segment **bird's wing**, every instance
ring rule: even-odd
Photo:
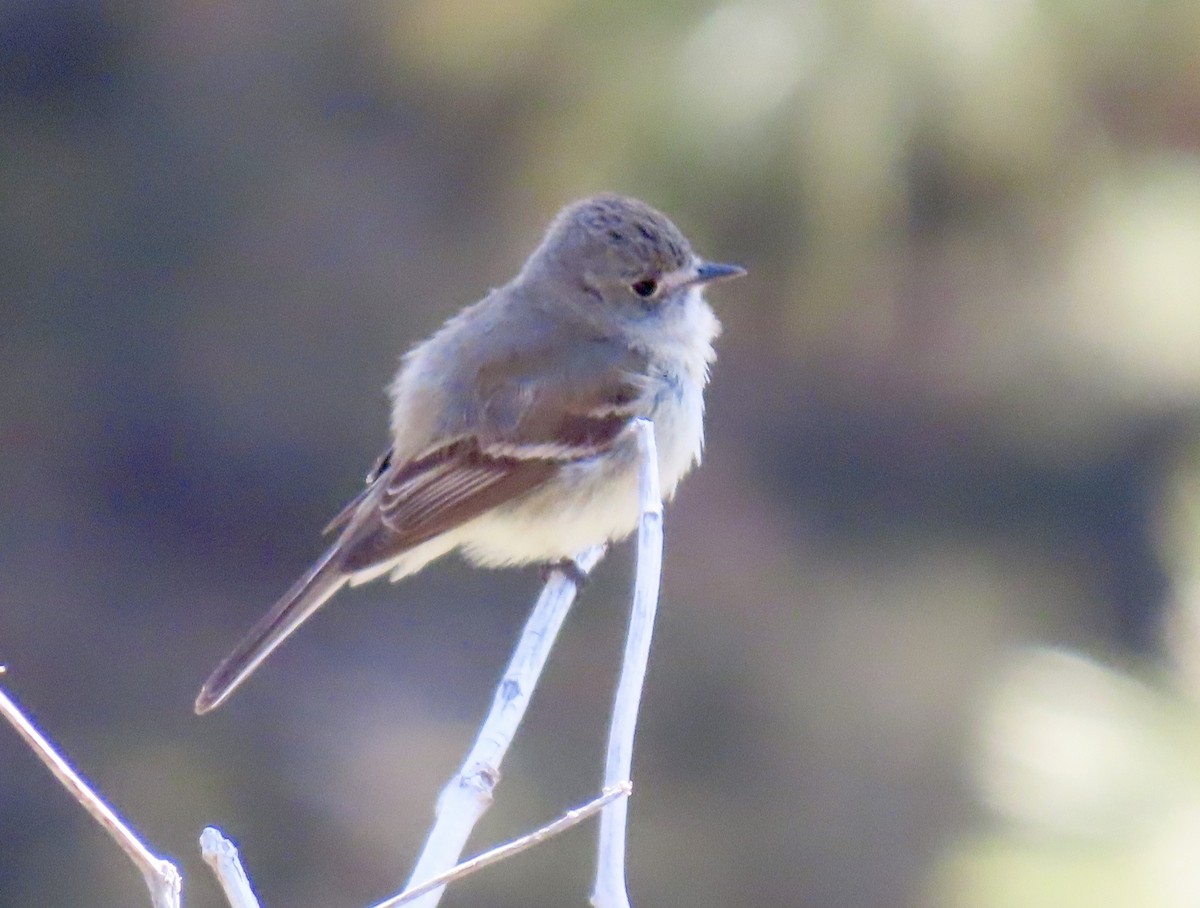
[[[547,482],[564,464],[599,455],[609,448],[635,415],[643,393],[645,365],[637,353],[597,342],[595,351],[570,356],[571,374],[564,371],[560,353],[536,349],[516,359],[481,368],[476,377],[476,399],[468,417],[467,431],[402,463],[384,457],[373,481],[331,524],[345,527],[339,543],[341,568],[352,574],[379,565]]]
[[[390,447],[367,475],[368,485],[328,524],[341,534],[321,559],[271,608],[205,682],[194,707],[199,714],[211,710],[226,698],[271,652],[356,573],[375,567],[546,482],[564,464],[604,453],[638,411],[637,404],[644,392],[646,364],[636,353],[597,340],[573,351],[551,338],[551,343],[527,345],[524,352],[506,353],[471,367],[475,396],[441,441],[408,460],[398,460]]]

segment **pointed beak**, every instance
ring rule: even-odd
[[[713,263],[700,260],[694,264],[664,275],[662,281],[664,291],[671,292],[681,289],[739,277],[747,273],[745,269],[738,265]]]
[[[690,285],[704,284],[736,278],[747,274],[746,269],[737,265],[705,262],[701,261],[696,267],[694,274],[686,283]]]

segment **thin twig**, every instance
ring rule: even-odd
[[[0,711],[43,763],[75,799],[117,843],[142,874],[150,893],[154,908],[180,908],[181,877],[173,864],[152,854],[133,832],[54,748],[2,689],[0,691]]]
[[[604,791],[600,796],[585,804],[569,811],[556,820],[530,833],[471,858],[432,878],[376,905],[372,908],[398,908],[426,894],[542,843],[574,826],[603,809],[607,805],[616,800],[628,797],[632,790],[632,782],[626,781]]]
[[[248,877],[241,862],[236,846],[215,827],[205,827],[199,839],[202,858],[214,872],[229,904],[230,908],[260,908],[259,903],[253,891]]]
[[[531,833],[454,866],[470,832],[490,804],[502,760],[516,732],[549,653],[577,591],[577,581],[565,571],[554,571],[545,585],[494,698],[492,708],[462,768],[439,797],[436,821],[407,889],[374,908],[395,908],[420,902],[421,908],[434,908],[447,884],[541,843],[601,811],[600,843],[596,884],[591,901],[599,908],[629,908],[625,880],[625,832],[633,742],[659,590],[662,552],[662,511],[653,423],[637,419],[635,426],[641,460],[639,487],[642,516],[639,524],[637,569],[629,634],[615,701],[605,768],[604,794]],[[1,689],[0,711],[63,786],[114,839],[144,876],[155,908],[180,908],[181,877],[173,864],[154,855],[63,758]],[[211,826],[200,837],[202,856],[215,872],[232,908],[259,908],[234,844]],[[606,547],[597,545],[576,558],[576,568],[585,577],[602,558]]]
[[[632,757],[638,710],[643,690],[660,587],[663,540],[662,504],[653,422],[639,418],[636,425],[640,458],[639,481],[641,516],[638,530],[636,575],[629,628],[614,704],[603,780],[606,787],[621,779],[631,778]],[[629,908],[625,866],[628,800],[622,799],[607,806],[601,814],[596,880],[591,899],[595,908]]]
[[[409,879],[409,889],[451,869],[457,863],[472,829],[490,805],[493,791],[499,780],[501,763],[520,723],[551,648],[577,592],[576,581],[566,572],[555,569],[551,574],[527,623],[494,697],[491,710],[459,772],[444,789],[438,799],[435,822],[421,855]],[[595,546],[574,559],[579,572],[586,576],[603,557],[605,546]],[[435,908],[445,886],[438,885],[415,903],[421,908]]]

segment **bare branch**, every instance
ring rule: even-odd
[[[231,908],[260,908],[234,843],[214,827],[205,827],[199,839],[202,858],[213,870]]]
[[[378,904],[372,908],[397,908],[433,891],[540,844],[574,826],[596,813],[615,800],[627,798],[632,790],[632,782],[626,781],[604,791],[601,795],[589,802],[568,812],[556,820],[526,835],[485,852],[459,864],[453,868]]]
[[[640,457],[639,484],[641,519],[638,530],[636,576],[628,635],[614,703],[604,774],[605,787],[631,777],[632,755],[638,710],[643,690],[660,587],[663,541],[663,507],[659,484],[658,463],[653,422],[640,418],[636,423]],[[607,806],[601,814],[596,879],[591,901],[596,908],[629,908],[625,867],[628,800],[621,799]]]
[[[43,763],[76,800],[117,843],[142,874],[150,893],[154,908],[179,908],[181,901],[181,877],[173,864],[152,854],[132,831],[55,749],[4,691],[0,689],[0,711]]]
[[[638,531],[638,557],[630,626],[616,695],[605,766],[604,794],[535,831],[461,863],[455,864],[474,826],[490,804],[503,759],[513,739],[561,626],[577,593],[578,579],[589,574],[605,553],[605,546],[596,546],[577,557],[574,571],[556,569],[547,581],[493,699],[492,708],[460,770],[439,796],[435,823],[406,890],[374,907],[397,908],[402,905],[436,906],[446,885],[541,843],[600,811],[601,817],[597,877],[592,899],[597,908],[629,908],[625,877],[627,799],[637,714],[647,665],[659,589],[662,554],[662,511],[653,423],[637,419],[635,427],[641,461],[639,480],[641,515]],[[117,842],[144,876],[155,908],[180,908],[181,877],[173,864],[154,855],[63,758],[1,689],[0,711],[67,790]],[[201,853],[216,875],[232,908],[260,908],[234,844],[210,826],[200,836]]]
[[[410,888],[439,875],[455,865],[475,824],[491,804],[493,791],[500,778],[500,765],[523,717],[531,695],[564,620],[577,592],[576,580],[563,570],[555,570],[550,576],[528,621],[494,697],[491,710],[459,772],[444,789],[438,799],[435,822],[419,860],[409,879]],[[586,577],[603,556],[606,547],[597,545],[575,558],[575,567]],[[439,884],[414,903],[422,908],[434,908],[445,887]]]

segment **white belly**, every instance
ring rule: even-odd
[[[566,466],[558,478],[522,499],[477,518],[454,534],[465,555],[472,561],[488,566],[549,562],[572,557],[594,544],[622,539],[635,529],[640,515],[638,487],[638,455],[633,431],[628,431],[608,455]],[[670,500],[680,480],[699,459],[703,442],[701,388],[691,385],[683,392],[691,398],[683,406],[660,407],[655,427],[659,474],[664,499]]]

